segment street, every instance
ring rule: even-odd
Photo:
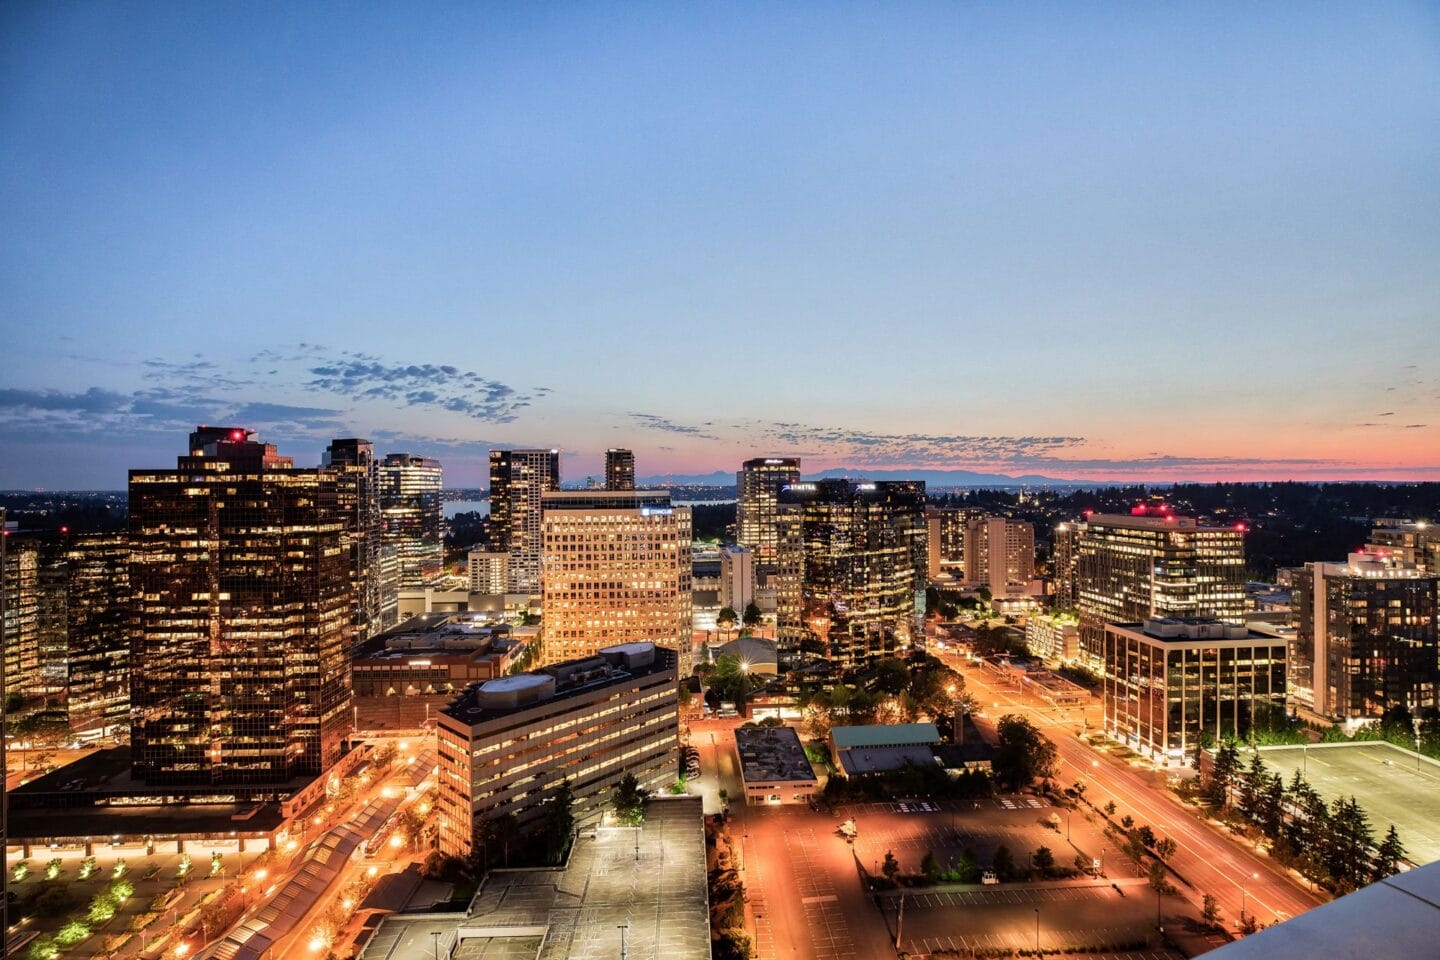
[[[1057,746],[1057,781],[1066,786],[1082,779],[1087,787],[1085,798],[1099,808],[1113,799],[1119,817],[1127,814],[1178,844],[1178,852],[1168,861],[1194,888],[1179,885],[1183,895],[1198,905],[1206,892],[1217,897],[1227,924],[1235,926],[1242,911],[1267,925],[1298,914],[1326,901],[1305,889],[1288,871],[1194,816],[1171,792],[1153,783],[1154,773],[1138,769],[1088,745],[1078,734],[1085,722],[1092,733],[1098,728],[1099,705],[1083,709],[1056,707],[1041,700],[1038,696],[968,663],[954,652],[940,651],[942,660],[965,675],[967,687],[987,715],[982,721],[992,724],[1007,712],[1023,715],[1048,735]]]

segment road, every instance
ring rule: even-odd
[[[1180,888],[1197,905],[1206,892],[1219,898],[1222,914],[1234,925],[1243,910],[1266,925],[1301,913],[1325,901],[1302,886],[1291,873],[1188,812],[1174,795],[1150,781],[1156,774],[1140,770],[1092,747],[1077,734],[1085,722],[1092,731],[1097,727],[1098,708],[1058,708],[945,650],[939,656],[965,676],[967,687],[992,720],[1006,713],[1020,713],[1046,732],[1057,748],[1059,781],[1067,785],[1084,778],[1087,800],[1100,807],[1113,799],[1119,816],[1132,815],[1138,824],[1147,824],[1160,836],[1171,837],[1179,846],[1170,863],[1195,889]]]

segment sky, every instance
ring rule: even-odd
[[[559,447],[567,482],[600,472],[605,447],[633,447],[639,476],[710,474],[756,455],[801,455],[806,471],[950,469],[1081,479],[1440,479],[1440,5],[1416,3],[1118,4],[361,4],[11,3],[0,8],[0,489],[123,488],[127,468],[172,465],[194,423],[250,425],[301,463],[315,463],[330,436],[369,436],[381,449],[439,456],[450,487],[482,484],[489,446]]]

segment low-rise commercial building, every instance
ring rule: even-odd
[[[474,683],[505,676],[528,649],[528,643],[513,634],[509,625],[484,614],[437,613],[418,616],[369,640],[357,647],[352,664],[353,689],[357,729],[372,732],[415,731],[434,718],[459,692]]]
[[[1256,725],[1284,716],[1286,649],[1283,639],[1212,618],[1154,618],[1141,623],[1105,624],[1104,636],[1104,729],[1109,736],[1162,764],[1183,764],[1203,738],[1243,737]]]
[[[809,802],[817,788],[818,780],[795,730],[788,727],[741,727],[734,730],[747,804],[785,804]]]
[[[834,764],[848,776],[859,776],[898,769],[907,764],[918,766],[939,764],[935,752],[942,739],[934,723],[866,725],[835,727],[830,731],[829,742]]]
[[[522,827],[534,820],[562,782],[569,781],[577,819],[598,811],[608,793],[625,773],[634,774],[644,787],[659,788],[675,780],[678,770],[677,653],[651,643],[628,643],[600,650],[596,655],[549,665],[542,670],[495,679],[470,687],[439,714],[438,735],[440,762],[440,849],[450,855],[467,856],[472,850],[477,819],[512,814]]]

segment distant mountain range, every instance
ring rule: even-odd
[[[1098,487],[1108,485],[1104,482],[1064,479],[1032,474],[1016,476],[961,470],[875,470],[844,468],[834,468],[815,474],[805,474],[804,479],[852,478],[874,480],[922,480],[930,487],[1008,487],[1031,486]],[[716,471],[701,475],[660,475],[638,478],[637,485],[651,487],[678,486],[735,486],[735,472]]]

